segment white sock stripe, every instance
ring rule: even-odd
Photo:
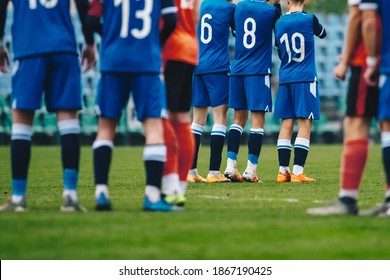
[[[294,144],[294,147],[297,147],[309,150],[310,142],[310,140],[303,138],[299,138],[297,137]]]
[[[390,189],[386,191],[385,194],[385,198],[386,198],[390,197]]]
[[[250,133],[255,134],[259,134],[264,135],[264,129],[262,128],[251,128],[250,131]]]
[[[309,151],[309,147],[302,145],[296,144],[295,143],[294,148],[299,148]]]
[[[216,135],[226,137],[226,133],[222,131],[213,131],[212,130],[211,135]]]
[[[281,145],[286,146],[292,146],[291,141],[290,139],[278,139],[277,142],[277,146]]]
[[[390,132],[382,132],[381,135],[381,144],[383,148],[390,147]]]
[[[79,120],[77,119],[70,119],[68,120],[59,121],[58,123],[58,127],[60,135],[71,134],[79,134],[80,132],[80,127]]]
[[[235,124],[234,124],[232,126],[231,124],[230,130],[232,130],[233,129],[239,131],[242,135],[243,129],[244,128],[239,125]]]
[[[289,145],[279,145],[278,144],[277,149],[285,149],[292,150],[292,145],[291,144]]]
[[[339,196],[340,197],[348,197],[356,199],[358,198],[359,190],[352,190],[340,189]]]
[[[219,124],[214,124],[212,128],[212,132],[213,131],[225,132],[226,134],[227,128],[225,125]]]
[[[112,141],[108,140],[95,140],[92,146],[93,149],[96,149],[103,146],[107,146],[111,148],[112,150],[114,147],[114,145]]]
[[[24,124],[14,123],[16,124],[12,124],[12,127],[11,140],[31,140],[33,132],[32,126]]]
[[[200,125],[193,122],[191,125],[191,127],[192,133],[196,134],[201,135],[203,134],[204,130],[205,127]]]
[[[12,124],[12,134],[21,134],[32,135],[32,126],[24,124],[14,123],[16,124]]]
[[[143,154],[143,158],[145,161],[148,160],[152,160],[166,162],[167,153],[167,149],[165,145],[163,144],[157,144],[155,145],[146,145],[144,148]]]

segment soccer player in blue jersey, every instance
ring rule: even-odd
[[[229,96],[229,108],[234,108],[234,124],[229,128],[228,139],[227,166],[224,173],[227,178],[234,182],[240,182],[244,180],[250,182],[258,182],[257,171],[258,160],[262,145],[262,140],[264,132],[264,126],[265,112],[272,112],[271,81],[272,51],[272,35],[276,22],[281,14],[279,0],[273,0],[274,6],[268,5],[266,1],[254,0],[245,0],[236,5],[234,20],[236,33],[235,52],[232,62],[231,69]],[[248,111],[251,111],[251,126],[248,144],[248,157],[247,166],[242,177],[237,168],[237,156],[239,149],[241,135],[248,118]]]
[[[164,163],[166,159],[166,146],[164,142],[163,127],[161,117],[162,105],[161,96],[165,92],[160,78],[161,58],[160,42],[168,38],[160,38],[159,23],[161,13],[164,18],[164,27],[161,34],[168,36],[174,30],[176,23],[175,8],[171,0],[156,1],[150,0],[139,1],[135,0],[103,0],[103,28],[101,58],[101,70],[102,74],[98,90],[96,110],[99,117],[98,133],[93,144],[93,155],[96,192],[96,211],[111,210],[111,204],[108,192],[108,178],[116,126],[129,97],[130,91],[132,92],[136,108],[137,117],[143,124],[145,136],[145,144],[143,156],[146,172],[146,183],[143,209],[147,211],[172,211],[179,209],[166,201],[161,196],[161,182]],[[96,0],[93,5],[100,2]],[[90,28],[96,30],[95,26]]]
[[[279,171],[276,182],[314,182],[315,180],[306,176],[303,172],[309,149],[310,141],[310,135],[312,127],[312,120],[318,120],[320,117],[319,98],[315,60],[314,35],[322,39],[326,36],[326,30],[319,22],[315,15],[305,13],[303,9],[308,0],[288,0],[289,10],[284,16],[280,18],[276,24],[275,31],[276,43],[281,61],[279,76],[279,89],[276,97],[274,117],[282,119],[282,123],[277,143],[279,163]],[[292,173],[290,172],[289,165],[292,147],[291,141],[295,120],[298,120],[298,133],[294,145],[294,163]]]
[[[44,0],[13,0],[14,15],[12,31],[14,58],[12,84],[12,116],[13,120],[11,138],[12,195],[8,203],[0,207],[0,211],[23,211],[27,210],[26,199],[27,177],[31,151],[32,127],[35,110],[41,108],[42,95],[43,91],[48,112],[56,112],[58,126],[61,142],[61,152],[63,172],[63,203],[60,210],[66,212],[87,210],[79,204],[76,191],[78,179],[80,150],[79,136],[80,128],[77,113],[82,106],[81,97],[80,67],[78,57],[75,36],[70,14],[70,0]],[[0,42],[3,36],[5,16],[9,0],[0,0]],[[78,0],[76,2],[82,24],[83,24],[88,10],[88,0]],[[4,47],[0,45],[0,70],[6,73],[7,54]],[[84,57],[88,57],[88,68],[94,64],[94,53],[87,47]],[[86,37],[87,44],[91,43],[91,38]]]
[[[234,13],[235,5],[229,0],[206,0],[202,2],[200,9],[200,22],[198,23],[197,32],[199,48],[199,63],[195,68],[194,72],[192,106],[193,104],[193,120],[191,128],[195,138],[196,148],[192,168],[189,172],[187,179],[190,182],[225,182],[229,180],[222,174],[220,173],[221,157],[226,134],[227,116],[227,107],[229,91],[229,78],[230,64],[228,40],[229,40],[229,29],[234,23]],[[197,162],[201,136],[203,133],[208,113],[208,106],[212,106],[214,123],[211,133],[210,142],[210,155],[209,172],[206,179],[199,175],[197,171]]]

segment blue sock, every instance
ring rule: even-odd
[[[257,129],[251,128],[248,143],[248,160],[253,164],[258,164],[258,160],[261,150],[264,131],[265,130],[261,128]]]
[[[279,166],[283,166],[285,167],[289,166],[291,156],[291,152],[292,148],[291,141],[288,139],[278,139],[277,145],[278,155]]]
[[[108,179],[109,171],[112,155],[113,145],[112,141],[104,140],[96,140],[93,145],[93,155],[94,169],[94,173],[95,185],[108,185]]]
[[[193,169],[197,168],[198,154],[201,140],[200,140],[204,130],[204,126],[199,125],[195,123],[192,123],[191,125],[191,129],[194,136],[195,142],[195,152],[193,161],[191,169]]]
[[[31,150],[32,128],[31,126],[22,124],[12,124],[11,147],[11,159],[12,181],[12,195],[18,195],[23,196],[26,194],[28,170],[31,156]]]
[[[381,136],[382,150],[382,157],[385,175],[386,175],[386,179],[387,185],[390,185],[390,132],[382,132]]]
[[[58,127],[60,135],[61,149],[61,154],[63,173],[63,179],[64,189],[69,190],[76,190],[78,181],[78,177],[80,156],[80,141],[79,136],[80,132],[80,128],[78,119],[69,119],[58,122]]]
[[[220,169],[222,158],[222,153],[226,135],[226,126],[224,125],[219,124],[215,124],[212,129],[211,133],[210,142],[210,157],[209,170],[212,171],[219,171]]]
[[[79,134],[66,134],[60,136],[61,142],[61,152],[63,171],[63,183],[65,189],[69,189],[76,190],[77,186],[78,178],[79,165],[80,155],[80,145]]]
[[[163,173],[164,163],[166,160],[166,148],[165,144],[156,144],[152,145],[145,145],[144,150],[143,157],[145,166],[146,176],[146,186],[154,186],[161,190],[161,182]]]
[[[294,145],[294,165],[296,165],[304,167],[308,154],[310,141],[308,139],[302,138],[296,138]]]
[[[228,158],[232,159],[233,160],[237,160],[237,156],[239,149],[240,143],[240,139],[242,134],[243,128],[240,126],[236,124],[233,124],[230,128],[228,134],[228,143],[227,154]]]

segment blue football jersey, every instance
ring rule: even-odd
[[[14,57],[17,59],[24,57],[49,53],[68,52],[77,54],[75,35],[70,13],[70,0],[13,0],[14,12],[14,16],[12,28],[13,44]]]
[[[236,6],[234,18],[235,28],[236,32],[235,51],[231,66],[231,75],[251,75],[256,74],[265,75],[271,73],[272,59],[272,33],[276,21],[280,16],[280,10],[273,6],[269,5],[263,1],[259,0],[246,0],[238,3]]]
[[[228,44],[229,36],[229,27],[232,26],[234,18],[234,13],[235,5],[225,0],[204,0],[201,5],[200,10],[200,19],[197,28],[197,33],[199,48],[199,65],[194,69],[194,74],[198,74],[224,72],[230,70],[229,48]]]
[[[276,45],[278,48],[279,56],[281,60],[281,64],[279,74],[280,84],[317,81],[317,75],[315,59],[314,34],[322,39],[326,36],[326,32],[323,26],[318,21],[317,17],[315,15],[297,11],[299,12],[287,13],[277,21],[275,28],[275,35]]]
[[[361,10],[368,9],[373,9],[378,10],[381,17],[382,31],[381,59],[380,72],[384,74],[390,74],[390,20],[389,16],[385,16],[386,12],[388,13],[390,10],[390,1],[378,0],[361,0],[360,8]]]
[[[101,57],[101,71],[106,72],[119,72],[156,73],[160,72],[161,63],[159,25],[160,16],[162,8],[173,8],[175,7],[162,7],[162,3],[172,3],[171,1],[151,0],[103,0],[104,9],[103,16],[103,29]]]

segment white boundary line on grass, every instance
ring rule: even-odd
[[[282,201],[286,202],[293,203],[299,202],[299,200],[294,198],[267,198],[256,197],[252,198],[244,198],[247,200],[253,200],[270,201]],[[213,196],[203,195],[199,197],[201,197],[209,199],[224,200],[231,198],[232,197],[224,196]]]

